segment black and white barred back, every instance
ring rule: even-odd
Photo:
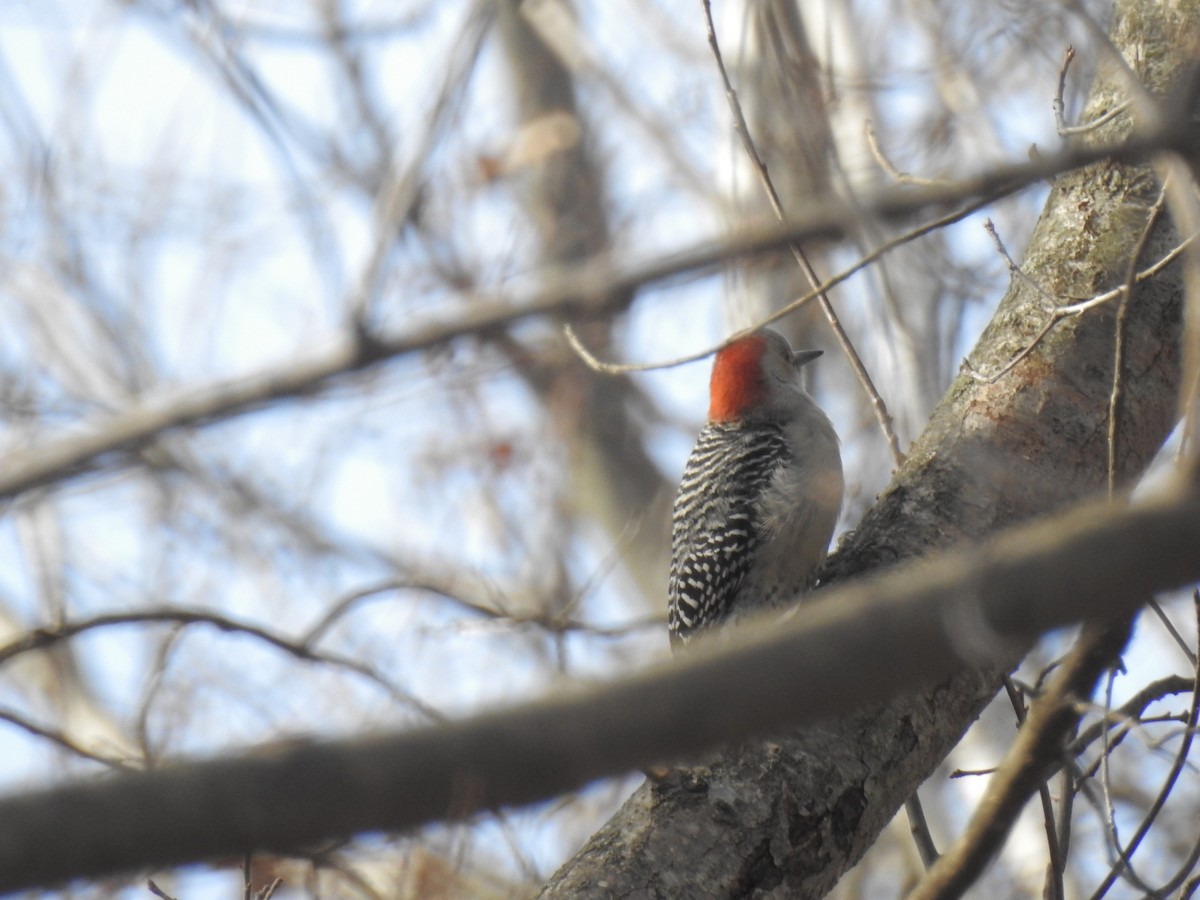
[[[676,649],[699,631],[727,618],[739,590],[752,566],[761,537],[756,511],[762,508],[759,499],[777,470],[790,457],[783,430],[776,424],[709,423],[702,429],[685,469],[673,511],[672,556],[668,585],[669,604],[668,623],[671,644]]]

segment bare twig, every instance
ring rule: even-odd
[[[1073,789],[1075,775],[1072,766],[1066,766],[1061,774],[1062,788],[1056,830],[1058,841],[1058,860],[1048,860],[1044,883],[1043,894],[1048,895],[1053,890],[1062,892],[1065,870],[1070,851],[1075,793]]]
[[[1104,730],[1101,735],[1101,750],[1098,762],[1099,767],[1103,818],[1111,844],[1112,851],[1119,858],[1114,871],[1118,871],[1137,888],[1148,892],[1149,887],[1138,875],[1125,849],[1121,847],[1117,824],[1111,777],[1111,762],[1113,751],[1109,730]],[[1117,672],[1115,667],[1108,672],[1105,689],[1104,713],[1106,718],[1111,715],[1112,705],[1112,696]]]
[[[116,770],[135,771],[142,767],[130,762],[99,754],[85,748],[61,731],[33,723],[23,716],[11,710],[0,708],[0,720],[8,723],[34,736],[48,741],[75,755],[101,764]]]
[[[864,124],[864,132],[871,152],[876,161],[883,170],[899,184],[928,185],[944,184],[944,180],[926,178],[903,172],[897,169],[883,152],[878,142],[877,136],[871,121],[867,120]]]
[[[1119,621],[1087,624],[1069,655],[1050,682],[1045,693],[1034,704],[1013,745],[989,785],[962,837],[948,850],[908,896],[908,900],[928,900],[957,897],[971,885],[1000,847],[1030,794],[1034,792],[1061,759],[1064,739],[1080,718],[1074,699],[1089,694],[1103,671],[1119,653],[1129,636],[1131,617]]]
[[[1187,877],[1194,869],[1196,865],[1200,860],[1200,837],[1196,838],[1188,855],[1178,869],[1175,875],[1159,888],[1160,895],[1164,895],[1182,885]],[[1195,890],[1194,881],[1191,887],[1182,893],[1183,897],[1189,896]]]
[[[1200,663],[1195,667],[1192,698],[1186,727],[1183,732],[1180,747],[1162,786],[1135,833],[1120,851],[1120,859],[1093,893],[1093,900],[1102,897],[1125,870],[1131,868],[1131,858],[1149,831],[1166,802],[1187,761],[1197,724],[1200,719]],[[1171,881],[1154,892],[1157,897],[1168,894],[1181,884],[1190,870],[1189,866],[1181,870]],[[1195,591],[1194,602],[1197,615],[1197,630],[1200,634],[1200,591]]]
[[[1067,127],[1065,119],[1065,103],[1064,99],[1067,76],[1069,68],[1075,56],[1075,49],[1069,44],[1065,50],[1063,62],[1059,72],[1058,86],[1053,105],[1056,127],[1058,134],[1063,135]]]
[[[1108,123],[1126,111],[1131,107],[1131,101],[1126,100],[1089,122],[1082,125],[1068,127],[1058,132],[1065,136],[1083,134],[1097,129]]]
[[[1011,275],[1034,290],[1038,294],[1048,301],[1051,306],[1057,307],[1059,303],[1039,283],[1029,276],[1019,264],[1011,256],[991,219],[984,219],[983,227],[991,239],[999,254],[1004,260]]]
[[[923,865],[927,869],[934,865],[939,857],[939,853],[931,833],[918,792],[914,791],[905,804],[911,834],[917,847]]]
[[[1197,451],[1197,398],[1200,394],[1200,253],[1194,245],[1188,252],[1187,263],[1184,267],[1185,331],[1183,342],[1183,377],[1179,397],[1180,417],[1184,423],[1177,464],[1181,471],[1188,472],[1193,480],[1200,480],[1200,455]],[[1169,188],[1168,202],[1172,218],[1179,229],[1185,233],[1200,229],[1200,201],[1197,197],[1195,178],[1190,161],[1176,154],[1170,154],[1160,166],[1167,171],[1165,181]]]
[[[820,289],[821,281],[799,241],[791,241],[789,247],[793,256],[817,295],[818,302],[841,348],[869,399],[874,413],[897,466],[903,465],[904,456],[894,429],[892,418],[866,367],[840,321],[826,293]],[[711,0],[701,0],[704,12],[708,39],[725,88],[726,96],[742,145],[756,172],[778,220],[786,222],[787,216],[778,193],[755,143],[729,75],[719,46],[712,15]]]
[[[887,241],[863,256],[855,263],[832,276],[755,324],[748,330],[754,330],[770,324],[796,311],[815,299],[822,293],[847,280],[890,252],[910,242],[962,220],[992,202],[996,198],[980,198],[946,215],[939,217]],[[563,330],[569,345],[585,364],[595,371],[612,375],[659,370],[697,361],[711,355],[741,336],[744,332],[733,335],[722,343],[685,356],[647,363],[614,363],[600,360],[585,346],[572,326],[566,325]]]
[[[1065,859],[1061,848],[1048,781],[1043,780],[1037,787],[1041,804],[1049,858],[1048,869],[1048,885],[1047,900],[1063,900],[1064,888],[1062,875],[1065,868]],[[1004,686],[1020,728],[1024,726],[1027,718],[1024,699],[1013,683],[1011,678],[1005,677]]]
[[[1124,295],[1126,285],[1121,286],[1081,301],[1053,309],[1047,320],[1021,351],[996,371],[986,375],[978,371],[968,360],[964,360],[964,367],[974,380],[987,383],[994,383],[1010,372],[1034,351],[1044,337],[1063,319],[1080,314]],[[1176,260],[1195,242],[1197,235],[1193,234],[1184,240],[1155,263],[1138,273],[1135,280],[1139,283],[1156,275]],[[1044,292],[1039,286],[1037,290]]]
[[[956,769],[949,774],[949,778],[954,779],[968,777],[977,777],[994,774],[997,770],[996,766],[977,769]]]
[[[542,612],[530,615],[512,613],[492,605],[460,595],[453,590],[454,585],[427,578],[415,579],[391,579],[353,591],[333,604],[323,616],[307,630],[297,643],[301,646],[310,647],[327,634],[337,622],[366,601],[387,593],[398,591],[418,591],[435,595],[461,609],[491,621],[514,627],[525,626],[536,626],[551,634],[573,633],[601,638],[620,638],[641,630],[664,627],[665,620],[661,615],[640,617],[625,624],[606,627]]]
[[[1187,692],[1193,685],[1193,679],[1176,675],[1157,680],[1141,689],[1123,705],[1089,726],[1073,739],[1067,750],[1068,755],[1073,758],[1078,757],[1090,745],[1101,738],[1103,732],[1118,727],[1122,727],[1131,721],[1139,720],[1148,705],[1167,696]],[[1111,747],[1116,747],[1123,738],[1123,731],[1111,742]]]
[[[354,672],[381,687],[396,700],[414,709],[433,721],[444,720],[442,714],[394,684],[368,664],[356,659],[314,649],[311,645],[294,641],[260,626],[238,621],[230,617],[207,611],[166,607],[132,612],[104,614],[59,624],[50,628],[36,629],[0,647],[0,665],[23,653],[41,649],[93,630],[134,624],[210,625],[224,632],[251,636],[298,659],[334,666]]]
[[[1195,666],[1197,661],[1197,654],[1191,648],[1170,619],[1166,614],[1158,600],[1154,599],[1149,603],[1149,607],[1174,641],[1177,646],[1192,665]]]
[[[1053,109],[1057,133],[1063,137],[1078,135],[1094,131],[1111,121],[1131,107],[1131,100],[1125,100],[1090,122],[1074,126],[1067,126],[1065,116],[1065,102],[1064,97],[1068,70],[1076,54],[1074,48],[1068,45],[1064,54],[1064,59],[1060,68],[1057,91],[1052,105]]]
[[[1124,362],[1126,325],[1134,287],[1138,280],[1138,266],[1149,242],[1152,233],[1165,207],[1168,186],[1164,184],[1155,203],[1150,209],[1147,220],[1129,260],[1127,272],[1116,319],[1114,336],[1112,385],[1108,410],[1107,451],[1107,489],[1111,499],[1115,491],[1117,474],[1116,460],[1119,425],[1119,408]]]

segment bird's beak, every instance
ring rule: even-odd
[[[823,350],[817,349],[811,350],[802,350],[794,352],[792,363],[794,369],[798,369],[819,357],[823,354]]]

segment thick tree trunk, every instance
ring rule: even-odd
[[[542,897],[743,897],[762,892],[790,897],[821,897],[866,850],[905,800],[956,744],[997,689],[1000,669],[960,675],[933,690],[765,744],[729,752],[710,765],[665,785],[644,785],[544,888]],[[954,383],[889,489],[829,563],[826,581],[838,580],[966,541],[1060,508],[1103,489],[1107,473],[1109,407],[1119,300],[1059,321],[1018,365],[991,384],[964,374]],[[1159,190],[1151,168],[1100,163],[1058,178],[1029,245],[1024,266],[969,359],[978,372],[993,373],[1034,340],[1054,305],[1063,306],[1122,285]],[[1124,349],[1115,461],[1119,485],[1141,474],[1172,427],[1180,378],[1181,274],[1176,265],[1135,288],[1124,322]],[[1125,0],[1114,13],[1113,38],[1153,93],[1162,95],[1187,59],[1196,25],[1171,4]],[[1103,64],[1086,111],[1090,119],[1112,108],[1124,98],[1117,75]],[[996,650],[984,623],[964,623],[962,653],[966,659],[985,659]],[[1153,263],[1176,245],[1176,234],[1166,217],[1153,228],[1143,258]],[[1088,136],[1103,141],[1130,130],[1128,114]]]

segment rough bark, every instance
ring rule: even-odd
[[[908,796],[933,771],[995,693],[1000,671],[964,673],[928,692],[768,743],[728,753],[691,777],[655,787],[645,784],[544,888],[542,897],[664,897],[821,896],[858,860]],[[1018,366],[991,384],[963,374],[955,381],[890,487],[830,562],[825,581],[834,581],[985,536],[1004,527],[1063,507],[1103,488],[1106,479],[1107,423],[1117,306],[1111,302],[1060,322]],[[1016,278],[970,358],[977,371],[992,372],[1026,347],[1045,322],[1050,309],[1121,285],[1159,190],[1150,167],[1102,162],[1060,177],[1052,190],[1022,266],[1030,280]],[[1140,474],[1172,427],[1180,375],[1181,275],[1175,266],[1135,289],[1125,324],[1125,352],[1115,465],[1119,484]],[[1153,93],[1163,94],[1185,61],[1194,23],[1168,3],[1123,2],[1115,12],[1112,35]],[[1115,74],[1101,70],[1086,115],[1097,116],[1123,98]],[[1177,243],[1171,224],[1164,219],[1149,237],[1145,259],[1157,260]],[[1128,117],[1121,116],[1090,139],[1129,131]],[[963,644],[968,660],[979,649]]]

